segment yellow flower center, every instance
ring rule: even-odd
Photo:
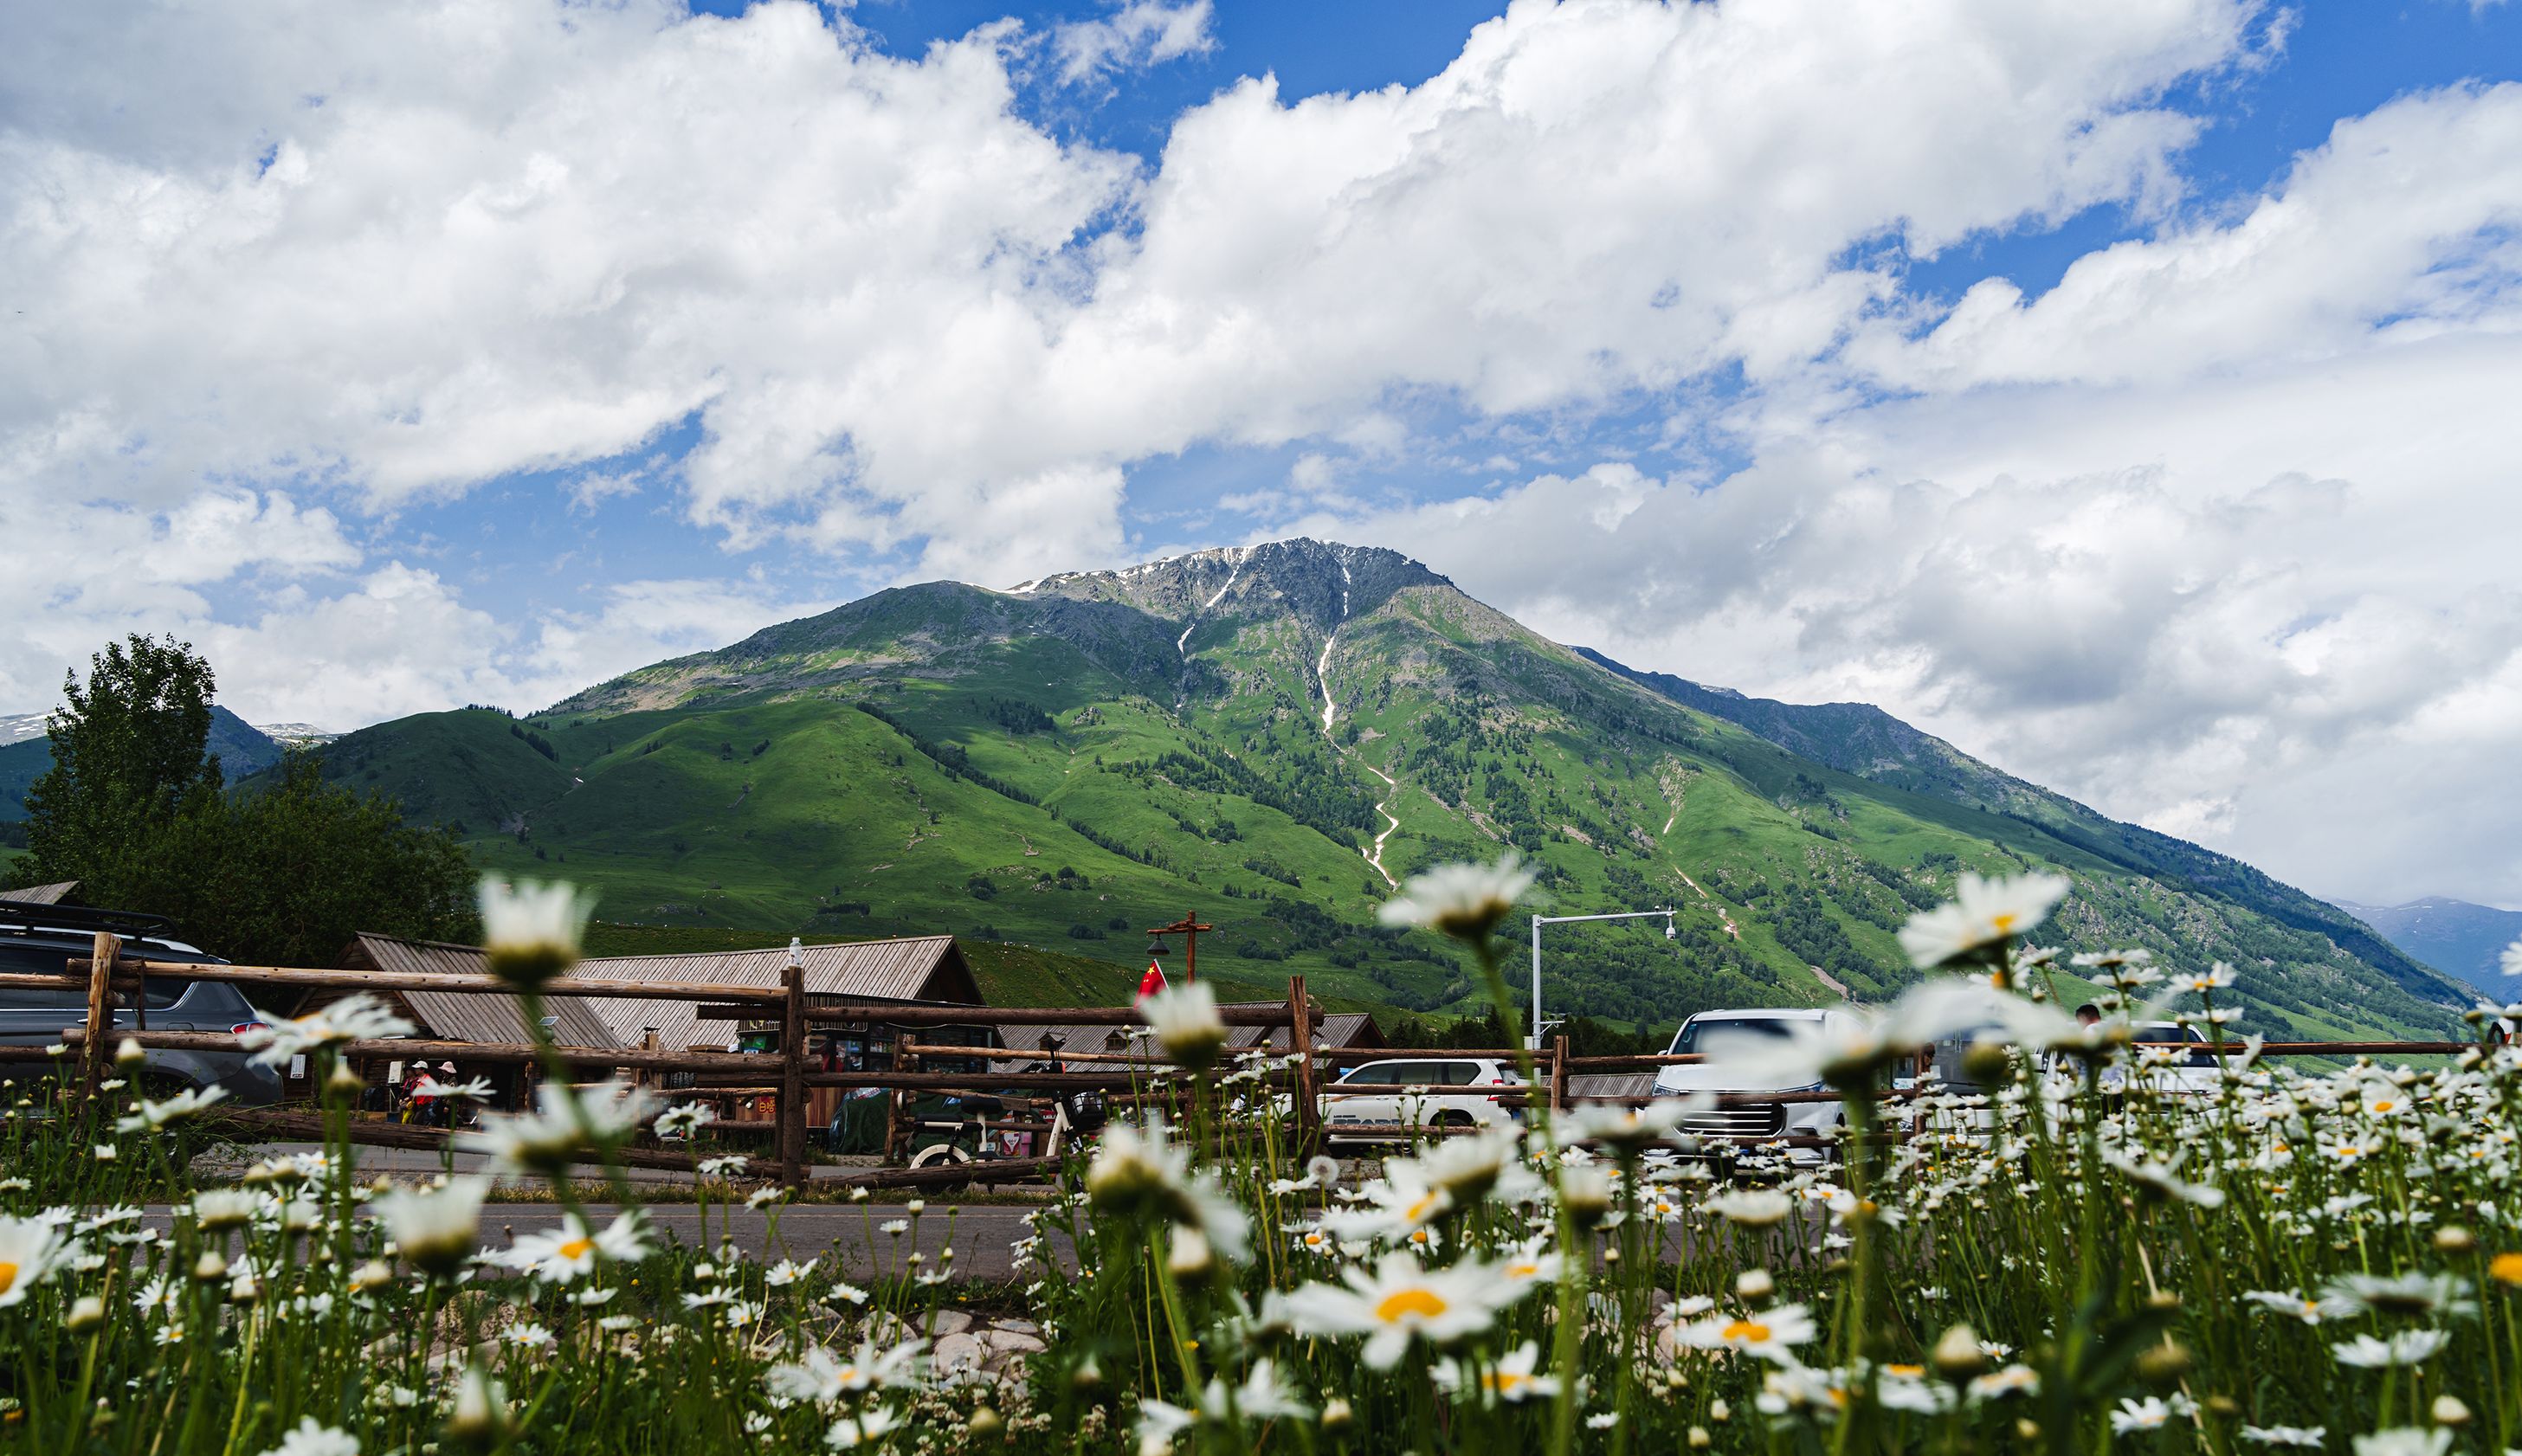
[[[5,1294],[13,1288],[21,1267],[15,1262],[0,1261],[0,1294]]]
[[[2000,934],[2010,934],[2020,916],[2012,913],[2002,913],[1992,916],[1990,924]]]
[[[1432,1291],[1424,1288],[1408,1288],[1387,1294],[1376,1306],[1377,1318],[1385,1323],[1394,1323],[1409,1317],[1431,1319],[1443,1315],[1450,1306],[1443,1298]]]
[[[1439,1200],[1439,1196],[1432,1192],[1422,1196],[1406,1207],[1404,1217],[1413,1222],[1420,1221],[1435,1208]]]
[[[2496,1255],[2489,1263],[2488,1272],[2491,1277],[2509,1286],[2522,1287],[2522,1252],[2506,1252]],[[0,1291],[5,1291],[12,1266],[0,1265]]]
[[[1768,1326],[1754,1321],[1737,1320],[1725,1325],[1720,1337],[1728,1342],[1758,1343],[1768,1341],[1772,1333]]]
[[[1885,1368],[1887,1373],[1909,1379],[1922,1379],[1925,1374],[1925,1367],[1921,1365],[1897,1364],[1888,1364]]]
[[[561,1245],[558,1251],[563,1257],[574,1260],[586,1256],[596,1246],[591,1237],[583,1237]]]
[[[1486,1373],[1485,1384],[1489,1389],[1502,1393],[1518,1389],[1530,1383],[1532,1378],[1524,1373],[1498,1370]]]
[[[1539,1271],[1538,1262],[1528,1261],[1518,1261],[1508,1265],[1504,1273],[1512,1280],[1522,1280],[1536,1277]]]

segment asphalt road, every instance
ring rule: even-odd
[[[965,1206],[950,1217],[946,1200],[932,1200],[914,1221],[902,1204],[807,1204],[783,1206],[773,1211],[711,1204],[705,1237],[700,1207],[690,1203],[647,1205],[650,1224],[687,1246],[714,1246],[728,1237],[749,1257],[762,1261],[821,1255],[860,1279],[908,1271],[910,1254],[917,1250],[932,1267],[949,1267],[944,1251],[952,1246],[951,1272],[956,1278],[992,1280],[1009,1278],[1015,1271],[1010,1247],[1027,1233],[1022,1221],[1026,1208],[1006,1205]],[[483,1208],[481,1225],[486,1250],[506,1247],[516,1235],[558,1226],[565,1210],[555,1204],[491,1202]],[[172,1220],[162,1205],[147,1212],[143,1223],[164,1231]],[[612,1204],[590,1204],[588,1214],[600,1224],[619,1211]],[[1067,1267],[1075,1267],[1064,1239],[1054,1234],[1050,1242]],[[882,1232],[885,1223],[910,1222],[913,1227],[899,1235]]]

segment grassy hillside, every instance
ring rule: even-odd
[[[1541,904],[1563,913],[1672,907],[1677,938],[1651,924],[1553,928],[1545,944],[1549,1010],[1660,1031],[1702,1007],[1882,998],[1913,979],[1892,936],[1905,916],[1949,894],[1958,872],[2058,869],[2077,885],[2055,926],[2069,950],[2144,945],[2178,966],[2226,960],[2243,968],[2249,1027],[2286,1036],[2443,1031],[2459,994],[2396,952],[2359,945],[2353,919],[2289,915],[2294,893],[2225,860],[2184,861],[2126,826],[1955,790],[1995,772],[1966,760],[1942,776],[1884,771],[1902,737],[1873,723],[1870,760],[1813,741],[1801,752],[1540,637],[1393,552],[1286,542],[991,591],[948,583],[899,590],[599,685],[521,722],[489,712],[423,715],[356,733],[327,750],[328,774],[400,796],[414,817],[451,823],[490,867],[577,878],[602,888],[608,919],[696,930],[847,938],[949,930],[971,940],[1060,947],[1063,963],[1136,964],[1145,927],[1192,911],[1221,928],[1202,949],[1204,969],[1262,988],[1301,971],[1325,995],[1446,1012],[1472,1005],[1471,977],[1450,947],[1374,923],[1390,884],[1430,864],[1518,849],[1542,869]],[[1071,993],[1059,976],[1030,965],[1043,999]]]

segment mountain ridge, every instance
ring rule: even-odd
[[[1250,979],[1299,969],[1325,990],[1416,1010],[1468,1010],[1476,1000],[1470,968],[1442,944],[1378,927],[1376,911],[1401,877],[1432,864],[1518,849],[1539,869],[1544,902],[1565,909],[1675,907],[1676,941],[1611,928],[1554,928],[1546,951],[1552,1010],[1661,1027],[1695,1008],[1887,997],[1914,978],[1892,935],[1905,916],[1949,894],[1956,873],[2058,869],[2078,884],[2054,925],[2074,950],[2147,944],[2172,964],[2223,959],[2247,967],[2249,1015],[2290,1036],[2444,1032],[2466,996],[2350,917],[2225,858],[2096,815],[1861,705],[1814,712],[1705,689],[1548,640],[1401,552],[1302,540],[1194,552],[1113,571],[1053,574],[1003,589],[950,582],[905,587],[608,680],[518,720],[481,711],[418,716],[352,733],[321,750],[328,775],[397,794],[415,818],[450,822],[491,868],[580,877],[606,890],[610,916],[675,924],[949,929],[1051,938],[1119,963],[1133,929],[1193,909],[1231,928],[1202,946],[1202,962]]]

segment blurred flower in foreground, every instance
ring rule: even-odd
[[[1140,1005],[1141,1013],[1166,1056],[1187,1070],[1203,1071],[1214,1065],[1227,1041],[1227,1031],[1220,1015],[1214,992],[1205,982],[1187,982],[1146,997]]]
[[[1464,941],[1481,942],[1532,885],[1535,875],[1521,867],[1519,857],[1511,850],[1493,866],[1455,864],[1439,866],[1413,877],[1398,896],[1379,907],[1378,917],[1387,926],[1424,926]]]
[[[1955,902],[1914,915],[1898,932],[1899,942],[1919,968],[1928,968],[2005,945],[2040,923],[2072,887],[2064,876],[2035,873],[1990,880],[1967,871],[1961,873]]]
[[[485,950],[490,972],[526,990],[537,989],[578,963],[584,929],[595,899],[567,882],[507,881],[486,875],[478,886],[478,900],[484,926]]]

